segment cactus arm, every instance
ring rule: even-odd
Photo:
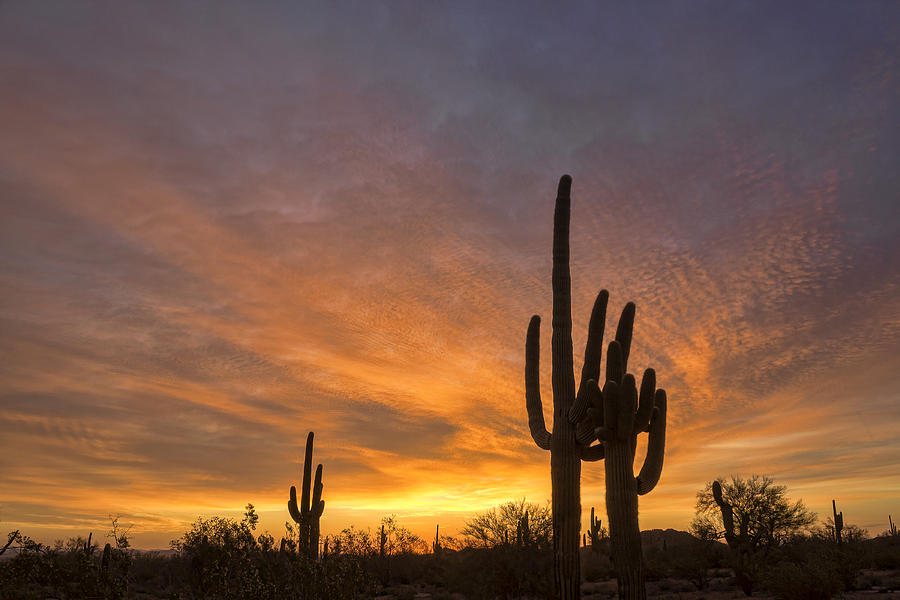
[[[665,389],[660,389],[655,392],[655,402],[649,429],[648,451],[643,465],[637,479],[637,490],[639,495],[643,495],[653,490],[659,480],[663,466],[665,450],[666,418],[667,400]]]
[[[601,460],[605,457],[605,449],[602,443],[594,446],[584,447],[582,449],[581,460],[588,462],[593,462]]]
[[[633,427],[633,434],[641,433],[647,429],[651,415],[653,411],[656,385],[656,380],[655,371],[651,368],[647,368],[644,373],[640,389],[638,408]]]
[[[526,337],[526,358],[525,371],[526,405],[529,427],[532,437],[539,448],[546,450],[550,450],[551,435],[546,429],[541,398],[539,377],[540,355],[540,317],[536,315],[531,318]]]
[[[598,294],[592,309],[589,323],[587,340],[585,349],[579,393],[589,380],[598,381],[600,374],[600,368],[607,307],[609,295],[606,290],[601,290]]]
[[[323,490],[322,475],[323,465],[319,464],[316,469],[315,480],[313,491],[312,501],[310,509],[314,516],[321,516],[321,511],[324,507],[324,501],[321,500]]]
[[[296,522],[299,523],[301,522],[301,515],[297,503],[297,499],[296,490],[295,486],[291,486],[290,491],[290,498],[288,502],[288,507],[291,518]]]
[[[576,425],[576,438],[579,444],[584,447],[587,447],[597,439],[594,430],[594,426],[592,420],[586,418]]]
[[[576,406],[580,403],[584,404],[581,410],[581,417],[578,419],[576,427],[576,438],[581,445],[588,446],[596,439],[594,433],[595,421],[603,419],[596,413],[596,406],[602,405],[601,394],[599,388],[594,380],[588,380],[581,388],[581,392],[576,399]]]
[[[606,381],[613,381],[620,385],[625,372],[622,356],[622,348],[618,341],[613,340],[608,346],[607,354],[606,377]],[[604,410],[607,408],[604,403]]]
[[[624,373],[627,368],[627,363],[630,353],[630,349],[632,338],[634,318],[635,318],[635,304],[629,301],[624,308],[618,323],[615,339],[621,347],[622,353],[622,372]]]
[[[314,432],[310,431],[308,435],[305,452],[303,475],[302,482],[300,512],[305,515],[309,512],[310,506],[311,472]]]
[[[575,401],[568,411],[568,418],[571,424],[579,424],[583,421],[588,409],[592,406],[592,401],[590,397],[591,391],[588,382],[583,382],[579,388]]]

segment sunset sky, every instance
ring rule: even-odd
[[[667,454],[660,484],[640,501],[641,528],[688,528],[697,491],[715,476],[768,474],[825,518],[835,497],[846,521],[880,534],[900,503],[900,2],[662,2],[636,7],[628,3],[341,2],[67,2],[0,1],[0,536],[15,528],[40,541],[108,530],[108,515],[122,515],[138,548],[164,548],[200,515],[237,516],[248,501],[258,506],[263,528],[282,534],[289,486],[298,482],[307,431],[316,431],[315,461],[325,464],[323,535],[392,515],[427,539],[437,523],[450,535],[473,513],[518,497],[542,503],[550,498],[549,454],[535,447],[528,432],[523,382],[525,330],[531,314],[543,314],[542,363],[545,409],[550,405],[550,254],[556,181],[563,172],[573,175],[572,254],[575,366],[579,373],[590,307],[599,288],[610,291],[610,322],[630,299],[638,305],[630,370],[653,366],[669,397]],[[581,503],[605,513],[602,463],[585,463]]]

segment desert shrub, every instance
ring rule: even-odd
[[[71,538],[65,542],[59,541],[52,546],[45,546],[22,536],[17,554],[10,559],[0,562],[0,596],[6,600],[20,600],[51,597],[67,600],[94,598],[115,599],[124,598],[127,591],[128,575],[131,558],[124,549],[111,548],[105,561],[95,545],[87,546],[84,538]]]
[[[489,599],[510,599],[527,597],[544,598],[552,597],[552,553],[550,548],[538,547],[519,547],[512,545],[503,545],[495,548],[468,548],[456,553],[441,556],[440,560],[444,563],[443,587],[461,593],[470,600]]]
[[[900,536],[880,536],[870,541],[870,565],[876,568],[887,570],[900,568]]]
[[[361,563],[360,557],[352,555],[331,555],[320,561],[313,561],[303,552],[274,550],[274,538],[267,533],[255,537],[254,532],[257,520],[253,505],[249,505],[242,521],[218,517],[207,519],[199,518],[182,538],[172,543],[178,553],[173,562],[174,572],[171,577],[179,598],[202,598],[264,600],[277,600],[299,598],[305,600],[350,600],[374,591],[374,582]]]
[[[787,600],[827,600],[841,592],[842,586],[839,575],[832,569],[834,565],[825,558],[813,556],[803,563],[789,562],[781,562],[771,567],[766,576],[765,583],[766,588],[774,594],[776,598]]]
[[[772,556],[774,562],[767,570],[764,577],[764,586],[779,598],[796,598],[802,600],[814,600],[833,597],[841,592],[854,589],[858,577],[866,561],[866,553],[861,536],[852,536],[839,547],[831,538],[815,535],[798,537],[786,543]]]
[[[594,582],[614,578],[615,574],[610,558],[608,548],[608,543],[606,543],[606,547],[599,552],[583,549],[581,553],[581,571],[585,581]]]
[[[644,576],[647,581],[654,581],[666,578],[670,576],[672,569],[671,558],[668,553],[659,548],[654,547],[644,548],[643,554],[644,558]]]

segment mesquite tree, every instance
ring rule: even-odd
[[[620,385],[626,404],[629,397],[625,373],[633,326],[634,304],[628,303],[623,312],[607,357],[607,384],[602,394],[598,386],[608,294],[604,289],[598,295],[591,314],[580,385],[576,394],[573,360],[569,239],[571,177],[565,174],[559,181],[554,218],[552,282],[552,358],[553,432],[547,432],[543,414],[539,378],[539,342],[540,316],[533,316],[527,332],[525,377],[527,409],[531,434],[537,446],[550,451],[555,593],[560,600],[578,599],[580,595],[580,567],[578,551],[580,532],[580,461],[595,461],[607,457],[607,505],[612,543],[619,541],[620,549],[613,549],[622,597],[643,597],[639,530],[637,526],[637,492],[646,493],[655,485],[661,469],[665,426],[665,392],[655,393],[655,376],[650,369],[645,374],[650,395],[649,403],[642,397],[641,405],[620,406]],[[645,429],[654,414],[648,462],[637,481],[631,473],[637,433]],[[600,436],[601,444],[591,445]]]
[[[322,464],[317,465],[315,476],[315,481],[312,491],[312,496],[310,500],[310,485],[314,432],[309,432],[306,445],[302,482],[301,502],[298,508],[296,489],[295,486],[291,486],[288,507],[292,519],[298,524],[299,536],[298,548],[301,553],[306,553],[312,561],[318,559],[318,544],[320,532],[320,518],[323,512],[325,503],[321,498],[323,489],[322,476]]]

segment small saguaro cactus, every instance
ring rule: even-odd
[[[594,507],[591,507],[591,523],[589,531],[591,543],[591,548],[594,553],[600,553],[601,528],[601,519],[595,517],[595,512]]]
[[[834,538],[838,545],[842,544],[843,516],[842,510],[839,514],[836,509],[836,503],[833,498],[833,511],[834,533]]]
[[[529,527],[529,521],[527,509],[521,518],[517,519],[517,526],[516,545],[522,547],[530,545],[531,541],[531,533]]]
[[[889,513],[889,529],[890,535],[895,537],[898,535],[897,528],[896,524],[892,521],[892,517]]]
[[[325,503],[321,498],[323,489],[322,478],[322,464],[317,465],[315,476],[315,482],[312,489],[312,499],[310,496],[312,456],[314,433],[309,431],[306,445],[302,481],[301,503],[298,507],[296,487],[291,485],[288,506],[291,517],[298,525],[299,538],[298,549],[301,553],[306,553],[312,561],[318,559],[318,547],[320,527],[320,518],[323,512]]]
[[[387,538],[385,532],[385,528],[383,523],[381,527],[379,539],[379,556],[383,558],[385,555],[385,546]]]
[[[110,559],[112,551],[110,543],[106,543],[101,557],[100,576],[101,581],[105,584],[109,581],[109,571]]]
[[[580,560],[578,552],[581,513],[580,498],[581,461],[596,461],[606,458],[607,505],[615,566],[619,572],[619,593],[621,598],[644,598],[640,536],[637,518],[637,495],[650,492],[659,479],[664,451],[666,399],[664,390],[655,390],[655,375],[650,368],[645,374],[638,406],[632,375],[625,374],[632,333],[635,307],[632,302],[627,304],[619,321],[615,341],[611,342],[607,357],[607,383],[602,393],[598,385],[608,298],[608,291],[601,290],[595,301],[590,318],[580,385],[576,393],[573,358],[569,237],[571,176],[563,175],[559,182],[554,219],[552,282],[552,355],[553,433],[546,430],[540,391],[539,372],[540,316],[533,316],[527,331],[525,372],[526,404],[531,435],[538,447],[550,451],[555,595],[558,600],[577,600],[580,596]],[[639,476],[635,478],[632,473],[637,434],[649,430],[650,438],[647,459]],[[591,445],[599,437],[601,444]]]
[[[440,540],[439,535],[439,524],[436,524],[436,530],[435,537],[434,541],[432,545],[433,553],[436,555],[440,554],[441,550]]]

